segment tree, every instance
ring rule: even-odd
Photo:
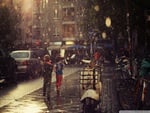
[[[126,19],[126,8],[125,1],[115,0],[116,1],[112,0],[86,0],[86,16],[84,20],[85,30],[87,31],[87,35],[90,29],[95,29],[96,27],[100,33],[100,37],[103,32],[105,32],[107,34],[107,38],[106,39],[113,41],[113,42],[116,47],[114,48],[117,48],[117,43],[118,39],[117,38],[120,33],[125,37],[127,37],[126,28],[127,24]],[[109,27],[106,26],[105,22],[108,17],[111,19],[111,26]],[[97,10],[96,7],[99,7]]]
[[[13,47],[15,41],[17,40],[18,36],[18,27],[17,27],[19,23],[19,19],[18,15],[16,11],[13,7],[9,8],[11,7],[3,6],[1,4],[0,9],[0,48],[7,49],[7,50]]]

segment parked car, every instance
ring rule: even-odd
[[[44,73],[42,71],[43,59],[46,54],[49,55],[50,55],[47,49],[41,48],[31,48],[30,50],[34,51],[38,57],[39,61],[40,59],[41,67],[41,72],[40,70],[39,75],[42,75]]]
[[[17,74],[24,74],[26,78],[34,78],[39,77],[41,70],[41,63],[39,58],[37,57],[39,57],[37,53],[38,52],[36,52],[32,50],[16,50],[14,51],[13,51],[9,54],[16,60],[17,64]]]
[[[8,53],[2,49],[0,49],[0,83],[11,83],[9,82],[13,83],[11,82],[16,83],[17,82],[17,78],[16,71],[17,67],[16,62],[9,54],[10,53]]]
[[[30,50],[34,51],[41,60],[43,59],[44,55],[49,54],[48,50],[43,48],[34,48],[30,49]]]

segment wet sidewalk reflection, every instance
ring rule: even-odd
[[[55,85],[54,83],[52,87],[51,90],[52,88],[51,102],[46,102],[46,103],[50,109],[50,113],[79,113],[81,111],[80,107],[81,107],[80,103],[80,99],[79,82],[79,75],[77,72],[69,76],[64,78],[62,86],[60,93],[60,95],[58,95],[56,89],[55,90]]]
[[[46,97],[43,97],[41,92],[42,92],[41,88],[40,90],[38,90],[21,98],[19,99],[17,99],[11,103],[7,105],[2,107],[1,109],[0,107],[0,113],[44,113],[49,112],[49,111],[44,101],[44,98]]]
[[[64,78],[63,83],[60,94],[58,97],[55,87],[55,83],[56,82],[52,83],[51,91],[51,102],[46,101],[46,97],[43,96],[42,88],[38,90],[33,92],[33,93],[28,94],[23,97],[19,99],[17,99],[11,103],[0,108],[0,113],[79,113],[80,111],[80,104],[79,97],[80,99],[79,92],[79,76],[78,72],[76,72]]]

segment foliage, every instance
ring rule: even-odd
[[[126,6],[124,4],[126,3],[122,3],[125,1],[115,0],[116,1],[112,0],[86,0],[86,11],[84,21],[85,29],[88,31],[90,29],[96,28],[99,29],[100,32],[104,32],[103,31],[107,32],[107,34],[111,35],[115,34],[119,34],[121,31],[122,33],[126,31]],[[111,28],[107,28],[105,24],[105,21],[106,17],[110,17],[112,23]],[[97,11],[93,8],[97,5],[99,6],[99,11]],[[112,33],[114,34],[111,34]]]
[[[135,4],[139,6],[143,9],[148,10],[150,9],[150,0],[132,0]]]
[[[14,44],[15,41],[18,37],[18,31],[17,27],[18,28],[17,26],[19,22],[19,20],[18,15],[16,11],[13,7],[9,8],[6,6],[0,6],[0,47],[3,48],[7,49],[11,48]]]

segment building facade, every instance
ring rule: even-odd
[[[71,44],[75,44],[76,40],[78,40],[79,36],[78,38],[77,22],[76,17],[77,5],[76,7],[77,0],[49,0],[49,10],[50,16],[49,20],[51,29],[51,37],[49,37],[50,39],[50,45],[56,44],[65,45]],[[56,43],[57,42],[59,43]]]
[[[83,6],[79,5],[79,0],[39,0],[41,5],[41,22],[40,20],[41,26],[41,33],[40,33],[43,44],[44,44],[51,50],[55,50],[60,52],[61,56],[64,56],[64,51],[69,47],[77,44],[77,42],[83,38],[80,26],[79,22],[80,23],[81,23],[80,8],[78,8]]]

